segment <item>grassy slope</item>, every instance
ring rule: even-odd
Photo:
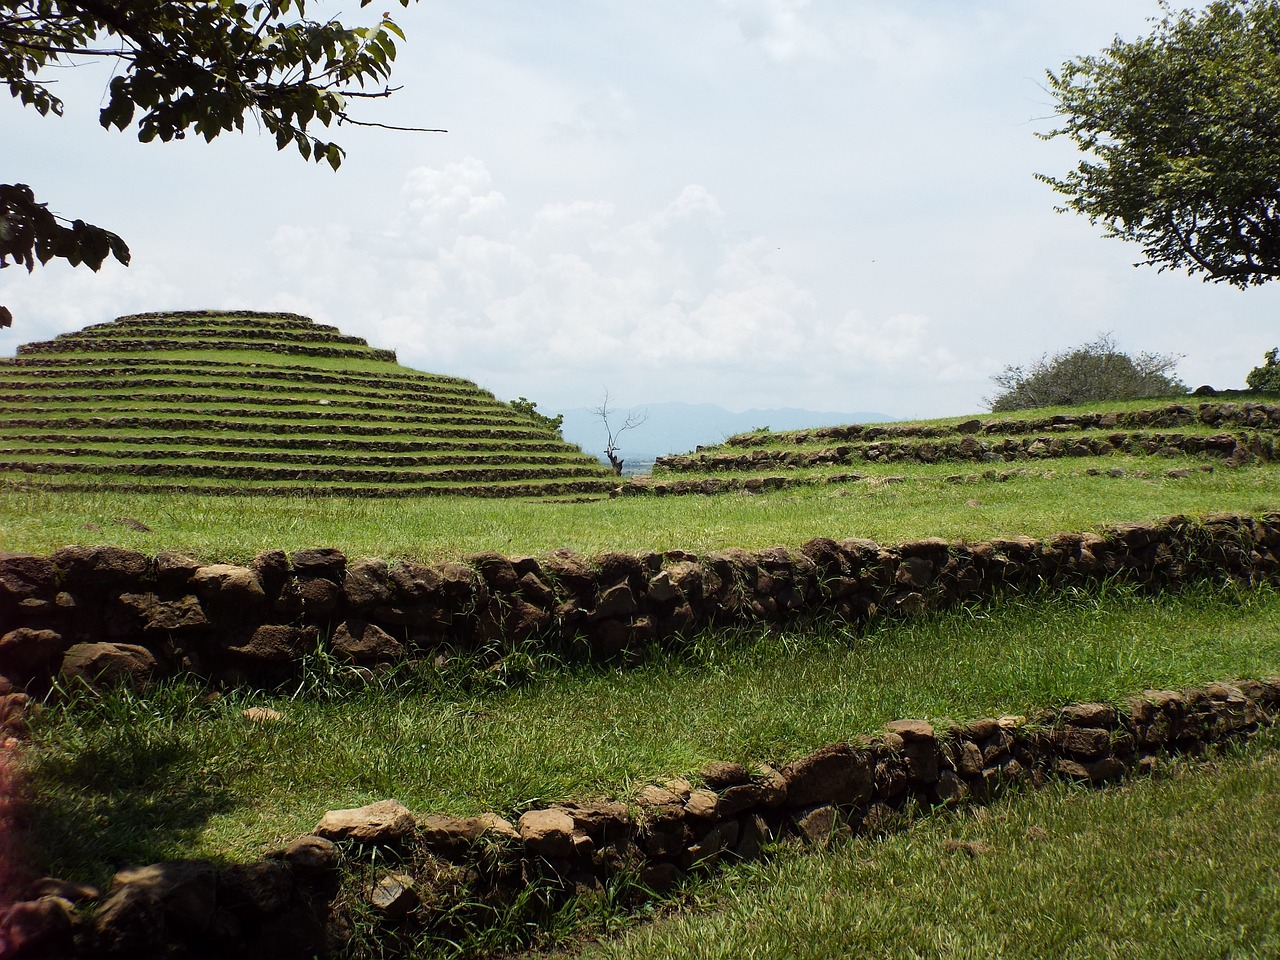
[[[1056,787],[1034,796],[1014,796],[987,810],[924,821],[908,832],[881,841],[861,839],[819,855],[791,848],[769,863],[744,865],[704,890],[701,910],[633,930],[615,943],[592,943],[574,956],[615,960],[778,960],[862,957],[1009,960],[1208,958],[1263,960],[1280,956],[1280,857],[1273,839],[1280,812],[1280,763],[1272,736],[1269,753],[1256,749],[1215,762],[1209,769],[1177,765],[1161,777],[1099,792]]]
[[[448,677],[426,677],[339,697],[237,695],[208,703],[196,687],[177,685],[149,699],[119,694],[98,705],[85,699],[43,711],[29,755],[34,827],[55,871],[102,876],[109,866],[176,856],[249,856],[312,827],[323,811],[395,796],[415,810],[468,814],[490,809],[516,813],[527,803],[603,793],[622,795],[648,778],[687,772],[713,759],[784,762],[827,742],[873,731],[889,719],[906,716],[959,721],[1077,700],[1118,697],[1149,687],[1179,687],[1227,677],[1280,673],[1280,593],[1203,589],[1175,597],[1146,597],[1127,592],[1011,601],[992,610],[969,610],[851,636],[837,628],[705,635],[681,656],[664,656],[633,670],[559,672],[553,663],[538,681],[503,690],[536,666],[508,659],[508,673],[486,673],[487,688],[465,693]],[[288,722],[263,727],[244,721],[239,712],[251,703],[275,707]],[[332,686],[334,677],[318,672],[310,680]]]
[[[1280,674],[1280,596],[1271,590],[1243,596],[1201,588],[1179,597],[1145,598],[1122,593],[963,612],[850,638],[833,629],[697,637],[693,650],[628,672],[549,673],[510,690],[527,664],[471,693],[432,677],[332,699],[306,690],[295,698],[237,695],[209,703],[191,686],[46,710],[29,757],[36,834],[52,870],[102,879],[115,866],[177,855],[248,856],[311,827],[323,810],[395,795],[415,809],[466,813],[495,808],[514,813],[536,799],[624,792],[643,779],[695,769],[708,759],[785,760],[823,742],[872,730],[894,716],[962,719],[1234,676]],[[1275,772],[1262,761],[1187,782],[1191,792],[1174,795],[1136,785],[1112,796],[1050,795],[1010,804],[980,836],[996,853],[972,862],[936,853],[946,838],[973,839],[973,820],[942,821],[875,848],[861,842],[816,861],[786,853],[773,865],[750,867],[704,889],[716,911],[641,933],[616,947],[616,956],[717,956],[1102,956],[1118,941],[1130,944],[1182,928],[1189,956],[1251,956],[1249,944],[1275,944],[1275,927],[1258,924],[1277,904],[1273,809],[1254,798],[1277,789]],[[1172,514],[1280,510],[1280,467],[1254,464],[1171,480],[1160,471],[1199,460],[1111,458],[1098,465],[1126,467],[1125,478],[1084,476],[1088,462],[1034,464],[1006,482],[948,483],[957,465],[877,467],[906,481],[740,495],[565,504],[434,500],[429,502],[19,493],[0,489],[0,548],[46,551],[71,542],[116,542],[146,550],[183,549],[207,559],[247,559],[263,548],[337,545],[352,555],[454,557],[485,549],[534,554],[565,545],[584,551],[795,545],[812,536],[870,536],[887,542],[933,535],[969,539],[1084,529]],[[1183,906],[1153,917],[1149,883],[1113,911],[1092,894],[1141,875],[1151,856],[1179,864],[1167,899]],[[281,726],[251,726],[239,714],[249,703],[273,705],[289,717]],[[1223,883],[1221,869],[1242,870],[1240,853],[1265,859],[1261,882]],[[1044,847],[1023,843],[1029,816],[1057,841]],[[1200,812],[1162,830],[1181,803]],[[1204,823],[1233,826],[1223,841],[1205,834]],[[142,519],[155,530],[138,534],[115,520]],[[1213,866],[1184,860],[1199,848]],[[319,663],[311,681],[330,683]]]
[[[908,482],[876,486],[867,484],[709,497],[630,498],[588,503],[540,503],[450,499],[381,501],[310,498],[173,497],[138,494],[59,494],[0,489],[0,541],[5,549],[45,552],[70,543],[113,543],[152,552],[176,548],[210,560],[246,560],[263,549],[335,546],[354,556],[445,558],[486,550],[532,555],[567,546],[585,552],[682,548],[698,551],[727,547],[797,546],[813,536],[868,537],[887,542],[930,536],[975,540],[1022,534],[1037,536],[1172,515],[1227,511],[1259,513],[1280,508],[1280,465],[1249,465],[1171,480],[1158,473],[1144,479],[1133,474],[1133,462],[1124,462],[1131,471],[1127,477],[1091,476],[1045,465],[1002,482],[950,483],[944,479],[955,468],[895,466],[884,473],[908,477]],[[143,522],[154,531],[142,534],[115,522],[121,516]],[[1158,468],[1183,465],[1181,461],[1161,459]]]

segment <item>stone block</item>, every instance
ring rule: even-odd
[[[67,680],[80,679],[94,686],[106,687],[124,683],[139,688],[145,687],[159,672],[159,665],[153,653],[144,646],[122,643],[103,642],[75,644],[65,651],[59,671],[62,677]]]
[[[563,810],[553,809],[531,810],[522,815],[518,824],[520,836],[530,854],[549,859],[571,858],[575,852],[574,840],[576,828],[573,818]]]
[[[170,934],[194,940],[205,933],[213,922],[217,897],[217,876],[212,863],[201,860],[175,860],[122,870],[115,874],[111,889],[113,893],[126,886],[147,890],[163,907],[166,927]]]
[[[313,832],[317,835],[329,840],[353,840],[366,843],[389,843],[403,838],[415,829],[415,821],[411,812],[396,800],[388,799],[357,808],[328,811],[320,821]]]
[[[810,807],[827,803],[850,804],[864,801],[870,796],[872,788],[873,766],[869,755],[846,744],[832,744],[786,766],[780,771],[787,788],[787,805],[791,807]]]

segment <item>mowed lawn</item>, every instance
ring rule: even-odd
[[[491,549],[511,555],[539,555],[564,546],[585,553],[680,549],[701,552],[729,547],[798,546],[812,537],[865,537],[888,543],[933,536],[970,541],[1022,535],[1042,537],[1065,531],[1097,530],[1108,524],[1220,512],[1259,514],[1280,509],[1280,464],[1252,463],[1233,468],[1192,458],[1132,457],[1012,465],[1018,470],[1004,481],[955,482],[959,465],[877,465],[861,471],[868,479],[848,484],[799,487],[764,493],[627,497],[576,502],[560,502],[431,497],[397,499],[272,496],[244,497],[130,493],[53,493],[0,488],[0,549],[46,553],[64,545],[110,543],[146,551],[179,550],[209,561],[246,561],[262,550],[333,546],[353,557],[452,559]],[[1122,478],[1085,472],[1123,466]],[[1190,475],[1174,479],[1165,470],[1190,467]]]

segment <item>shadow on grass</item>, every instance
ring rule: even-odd
[[[25,810],[21,832],[28,858],[27,873],[47,874],[104,884],[114,869],[183,857],[212,817],[235,806],[235,793],[224,765],[211,762],[208,744],[200,743],[207,725],[176,722],[150,710],[132,709],[146,704],[126,694],[117,694],[106,704],[63,703],[50,708],[36,726],[23,763]]]

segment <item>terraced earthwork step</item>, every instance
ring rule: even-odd
[[[854,425],[777,433],[763,432],[733,436],[722,444],[686,454],[658,458],[653,469],[655,480],[670,475],[707,474],[749,477],[781,470],[800,471],[878,463],[1002,463],[1107,456],[1146,457],[1189,456],[1237,464],[1252,460],[1271,461],[1280,456],[1280,404],[1255,402],[1214,402],[1195,405],[1175,404],[1142,409],[1029,419],[973,419],[953,424],[924,424]]]

